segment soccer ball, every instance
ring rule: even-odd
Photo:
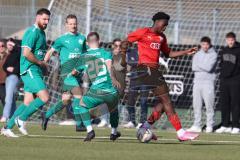
[[[142,143],[146,143],[150,142],[153,136],[153,134],[151,130],[149,129],[143,128],[139,128],[137,132],[137,139]]]

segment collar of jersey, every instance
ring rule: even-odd
[[[89,48],[88,51],[94,50],[98,50],[100,48]]]
[[[34,26],[34,27],[41,30],[35,23]]]
[[[78,35],[79,33],[78,32],[75,34],[70,32],[66,32],[66,34],[74,35]]]

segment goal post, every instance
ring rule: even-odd
[[[78,28],[81,33],[86,34],[91,31],[99,32],[102,42],[108,43],[115,38],[125,39],[128,33],[138,28],[152,25],[152,21],[151,19],[154,13],[161,11],[168,13],[171,17],[170,22],[165,33],[171,48],[175,50],[180,50],[196,46],[199,44],[201,37],[205,36],[209,36],[212,40],[216,51],[219,52],[220,48],[225,45],[225,33],[232,31],[236,33],[236,35],[240,35],[240,15],[239,17],[240,0],[200,0],[196,1],[190,0],[150,0],[146,1],[142,0],[129,1],[121,0],[52,0],[51,8],[52,16],[47,31],[47,38],[53,41],[59,36],[65,32],[64,25],[64,18],[69,14],[75,14],[78,18]],[[182,112],[179,117],[183,119],[185,128],[191,125],[193,117],[191,113],[192,101],[193,73],[191,69],[192,56],[184,56],[176,59],[164,59],[163,63],[168,66],[168,71],[164,76],[170,88],[171,99],[177,109],[185,109],[190,112]],[[219,81],[217,77],[215,89],[216,91],[215,108],[217,108],[219,97]],[[61,114],[54,116],[53,121],[59,121],[60,119],[64,119],[64,112]],[[57,89],[52,89],[51,87],[50,91],[56,97],[61,96]],[[34,122],[40,117],[38,112],[33,119]],[[52,73],[46,78],[46,82],[50,82]],[[51,70],[52,72],[56,72],[55,70]]]

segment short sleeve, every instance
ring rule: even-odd
[[[35,46],[38,36],[37,31],[35,30],[33,30],[25,33],[27,34],[22,41],[22,47],[26,47],[30,49],[33,49]]]
[[[147,32],[148,28],[139,28],[141,29],[137,29],[136,31],[129,33],[127,38],[129,42],[135,42],[140,40],[146,32]]]
[[[61,38],[57,38],[54,42],[52,46],[52,47],[56,52],[60,52],[62,46],[62,42]]]
[[[105,50],[104,55],[103,57],[105,61],[110,60],[112,60],[112,54],[110,52],[106,51]]]
[[[167,40],[165,35],[162,35],[163,39],[162,43],[161,44],[161,49],[160,49],[163,54],[167,57],[168,57],[171,50],[168,46]]]

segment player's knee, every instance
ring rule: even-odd
[[[167,116],[167,117],[171,117],[175,115],[176,113],[174,110],[170,109],[171,110],[166,110],[166,112],[165,112]]]
[[[46,93],[46,94],[41,95],[39,98],[45,103],[47,103],[49,100],[50,99],[49,94]]]
[[[40,98],[44,103],[47,103],[49,100],[49,96],[47,95]]]
[[[71,94],[67,93],[63,93],[62,96],[62,101],[67,101],[71,100]]]
[[[166,105],[170,105],[171,103],[171,101],[169,95],[163,95],[165,96],[160,96],[161,103],[165,106]]]

